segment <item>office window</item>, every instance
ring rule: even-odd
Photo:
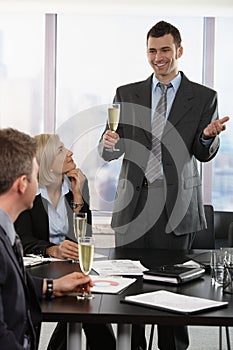
[[[111,211],[115,195],[115,192],[121,161],[104,162],[97,154],[97,145],[106,123],[106,104],[112,101],[116,87],[127,83],[146,79],[153,73],[147,61],[146,54],[146,35],[148,31],[160,19],[153,16],[89,15],[58,15],[57,76],[57,130],[68,147],[72,149],[78,165],[85,173],[89,180],[89,185],[91,193],[91,206],[93,210]],[[180,29],[183,40],[184,54],[180,61],[180,67],[190,79],[201,83],[202,73],[202,33],[203,25],[202,18],[163,18],[175,25]]]
[[[233,108],[232,87],[233,75],[232,67],[233,57],[233,51],[231,43],[231,34],[233,30],[233,18],[216,18],[216,32],[215,55],[215,88],[218,92],[219,110],[220,118],[227,115],[232,119],[228,122],[226,131],[220,135],[221,143],[220,149],[213,162],[213,182],[212,199],[215,210],[220,211],[233,211],[233,128],[233,120],[232,116]]]
[[[27,15],[21,14],[0,14],[0,127],[13,127],[32,134],[42,132],[43,128],[43,105],[42,101],[43,95],[43,75],[44,53],[44,15]]]

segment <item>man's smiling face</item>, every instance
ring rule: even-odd
[[[178,73],[178,60],[181,56],[183,52],[182,46],[176,47],[173,38],[172,34],[167,34],[158,38],[149,36],[147,44],[147,54],[148,60],[158,80],[165,83],[170,82]]]

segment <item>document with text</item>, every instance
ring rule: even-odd
[[[195,297],[179,294],[165,290],[160,290],[154,292],[139,294],[138,295],[126,296],[123,302],[127,302],[144,306],[153,307],[158,309],[162,309],[168,311],[181,313],[186,314],[196,313],[208,310],[224,307],[228,306],[228,302],[215,301],[210,299]]]
[[[110,260],[94,261],[92,267],[99,275],[109,276],[114,275],[142,275],[144,270],[148,270],[139,262],[141,261],[127,260],[122,259],[120,260]]]

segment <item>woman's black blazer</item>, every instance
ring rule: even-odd
[[[32,210],[27,210],[20,214],[18,218],[15,222],[15,227],[16,231],[19,235],[22,241],[24,249],[24,254],[41,254],[46,257],[46,249],[54,244],[50,242],[49,237],[49,220],[47,207],[47,203],[40,194],[35,197]],[[87,212],[87,235],[92,235],[92,216],[91,212],[89,208],[89,193],[88,184],[86,180],[83,187],[83,195],[84,205],[81,211],[83,212]],[[66,199],[66,203],[68,215],[69,227],[69,232],[66,239],[76,240],[74,235],[73,224],[73,212],[71,208],[71,203],[73,196],[71,191],[65,195]]]

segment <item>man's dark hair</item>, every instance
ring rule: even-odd
[[[151,37],[157,37],[155,38],[161,37],[167,34],[171,34],[173,37],[176,48],[178,48],[181,44],[181,36],[179,30],[174,26],[164,21],[160,21],[152,27],[149,31],[147,35],[147,43],[150,36]]]
[[[33,160],[36,154],[36,149],[37,147],[36,142],[33,138],[26,134],[17,130],[10,128],[5,129],[0,129],[0,191],[0,195],[8,191],[16,179],[22,175],[26,175],[29,181],[31,177]]]

